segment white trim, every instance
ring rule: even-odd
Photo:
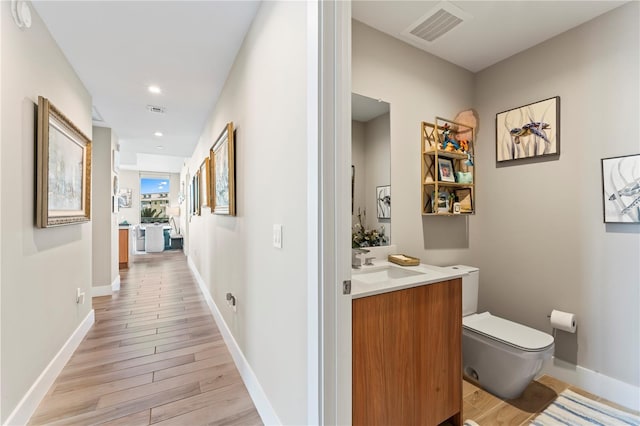
[[[591,393],[615,403],[636,411],[640,411],[640,387],[635,386],[583,367],[558,359],[554,357],[549,361],[544,364],[541,375],[546,374],[573,385],[581,388]]]
[[[319,133],[319,0],[308,0],[307,5],[307,425],[314,426],[322,424],[321,409],[322,405],[321,396],[323,394],[321,376],[322,372],[320,363],[322,346],[320,338],[321,332],[321,307],[319,293],[321,286],[320,254],[321,247],[319,219],[320,193],[319,173],[320,167]]]
[[[121,278],[119,274],[118,274],[116,278],[114,280],[111,285],[111,288],[112,292],[119,291],[120,289],[121,282]]]
[[[38,406],[55,381],[58,376],[93,324],[95,320],[94,310],[92,309],[53,358],[20,401],[14,410],[7,419],[4,425],[22,425],[27,424]]]
[[[188,264],[197,282],[217,325],[230,352],[236,366],[259,414],[262,420],[265,425],[280,425],[282,424],[263,389],[245,357],[230,331],[211,295],[208,288],[190,257],[187,257]]]
[[[352,359],[351,336],[351,295],[342,295],[342,282],[351,278],[350,252],[351,248],[350,235],[351,219],[350,215],[351,137],[351,2],[323,2],[320,7],[319,28],[320,46],[320,99],[319,103],[320,131],[320,204],[319,208],[320,244],[320,295],[321,327],[320,344],[322,392],[320,399],[321,407],[321,424],[352,424],[351,368]]]
[[[96,297],[107,296],[112,295],[113,292],[120,290],[121,278],[119,274],[110,285],[98,286],[92,287],[91,294],[92,297]]]
[[[91,291],[91,295],[92,297],[96,297],[107,296],[112,295],[112,285],[106,285],[102,286],[98,286],[92,287]]]

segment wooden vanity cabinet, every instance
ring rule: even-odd
[[[462,324],[461,299],[461,278],[452,280],[355,299],[352,303],[353,355],[352,353],[353,425],[413,425],[434,426],[448,420],[455,425],[461,425],[462,395],[462,364],[461,341]]]

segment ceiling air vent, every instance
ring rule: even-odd
[[[465,21],[471,19],[471,16],[452,4],[445,1],[440,3],[428,13],[415,22],[405,30],[402,34],[413,41],[422,44],[433,42]]]
[[[95,106],[92,106],[92,120],[98,122],[103,122],[104,120],[103,118]]]
[[[164,114],[165,112],[165,107],[151,105],[147,105],[147,109],[148,111],[153,113]]]

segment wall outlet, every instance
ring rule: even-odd
[[[282,248],[282,229],[284,227],[280,224],[274,224],[273,227],[273,246],[276,248]]]

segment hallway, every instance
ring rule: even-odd
[[[121,289],[113,295],[93,299],[96,321],[30,420],[30,424],[96,424],[157,425],[237,424],[248,425],[263,424],[236,368],[199,288],[190,271],[182,251],[168,251],[163,253],[134,256],[128,270],[121,270]]]

